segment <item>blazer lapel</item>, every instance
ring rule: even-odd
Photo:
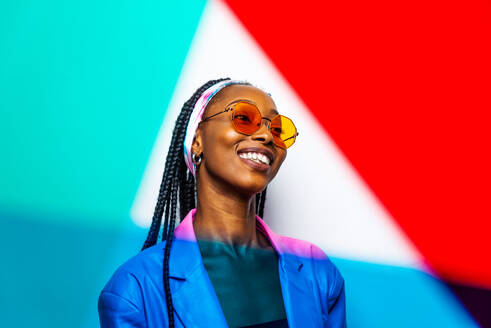
[[[280,268],[279,272],[285,308],[289,325],[290,328],[299,327],[321,327],[323,322],[319,322],[320,317],[318,308],[313,301],[312,287],[304,276],[302,270],[303,265],[296,260],[291,258],[287,255],[283,254],[280,258]]]
[[[169,271],[172,296],[175,313],[184,327],[208,327],[227,328],[228,326],[215,291],[204,266],[201,255],[192,224],[196,210],[193,208],[178,226],[174,232],[174,240],[172,246],[169,267]]]
[[[321,327],[322,323],[320,319],[319,309],[314,300],[313,288],[312,283],[306,276],[306,271],[301,269],[308,263],[303,263],[307,258],[300,257],[293,251],[288,243],[283,240],[281,236],[273,232],[262,219],[257,216],[258,228],[265,234],[279,255],[279,273],[283,299],[288,322],[290,328],[313,327]]]

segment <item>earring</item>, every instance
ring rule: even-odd
[[[192,160],[195,165],[198,166],[200,165],[202,158],[201,156],[196,154],[197,153],[192,153]]]

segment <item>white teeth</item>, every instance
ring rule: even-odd
[[[249,159],[256,162],[261,163],[268,165],[270,164],[270,161],[268,157],[259,153],[249,152],[247,153],[240,153],[239,155],[240,157],[245,159]]]

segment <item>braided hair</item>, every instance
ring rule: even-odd
[[[179,222],[192,209],[196,207],[196,183],[195,178],[187,168],[184,159],[183,152],[184,154],[183,144],[189,120],[196,103],[205,90],[216,84],[229,78],[224,79],[210,80],[195,91],[189,100],[185,102],[175,123],[171,141],[167,156],[163,175],[159,191],[158,199],[156,204],[150,228],[142,249],[143,250],[156,244],[162,223],[162,217],[164,217],[164,222],[162,236],[162,241],[165,241],[163,265],[163,279],[167,310],[169,327],[174,328],[174,311],[170,289],[169,276],[169,261],[174,229],[176,224],[176,219],[179,218]],[[256,209],[259,216],[262,217],[264,213],[264,207],[266,196],[266,188],[260,193],[256,194]]]

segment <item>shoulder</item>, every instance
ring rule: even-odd
[[[314,261],[326,262],[329,266],[334,266],[330,260],[327,254],[319,247],[313,243],[303,240],[286,236],[275,234],[276,240],[280,243],[281,251],[287,254],[295,255],[300,258],[307,259]]]
[[[160,304],[160,300],[156,299],[160,293],[152,292],[156,289],[161,287],[154,283],[162,280],[161,275],[163,254],[162,250],[163,246],[159,243],[142,251],[128,260],[115,271],[100,293],[98,301],[98,308],[100,323],[101,327],[137,327],[139,328],[148,327],[146,308],[148,307],[148,297],[145,293],[150,293],[152,296],[151,300],[153,304]]]
[[[279,234],[273,231],[261,218],[257,217],[260,227],[266,234],[272,243],[276,246],[277,250],[285,259],[300,262],[311,267],[311,269],[323,276],[328,276],[337,279],[342,279],[341,275],[335,265],[331,261],[325,252],[318,246],[311,242]]]
[[[160,279],[163,265],[163,245],[166,244],[161,242],[140,252],[118,267],[102,290],[101,294],[108,294],[125,299],[137,305],[141,301],[142,289],[142,285],[146,282],[143,280],[154,279]]]

